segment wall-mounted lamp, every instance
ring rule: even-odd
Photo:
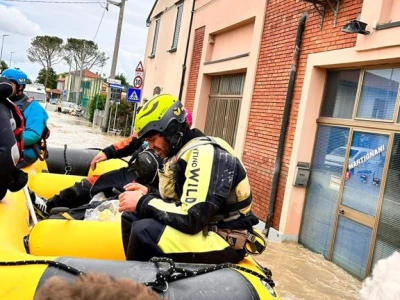
[[[366,30],[367,23],[362,22],[357,20],[352,20],[343,27],[342,32],[351,33],[357,33],[361,34],[366,35],[370,34],[370,32]]]

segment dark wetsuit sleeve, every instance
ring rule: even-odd
[[[218,196],[211,187],[215,181],[219,180],[220,167],[222,171],[223,166],[218,163],[214,154],[215,151],[213,145],[205,145],[188,151],[181,159],[186,163],[186,169],[184,170],[185,178],[181,200],[181,205],[167,202],[154,195],[145,195],[138,201],[137,211],[141,218],[153,218],[180,231],[190,234],[198,233],[208,225],[211,219],[225,202],[226,198]]]
[[[0,170],[0,174],[9,174],[16,170],[15,164],[18,160],[18,150],[13,130],[10,123],[11,113],[10,109],[3,103],[0,102],[0,163],[1,167]]]

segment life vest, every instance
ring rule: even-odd
[[[258,220],[251,212],[244,216],[240,211],[250,209],[252,202],[252,196],[240,201],[236,197],[235,191],[231,191],[222,210],[212,217],[210,224],[203,229],[203,234],[207,235],[209,231],[213,231],[219,235],[232,247],[237,250],[244,249],[248,254],[255,255],[261,254],[266,249],[266,241],[260,232],[252,226],[258,223]],[[207,136],[193,139],[189,142],[173,157],[166,162],[162,171],[159,171],[159,177],[160,183],[159,188],[159,192],[163,199],[168,199],[179,202],[179,199],[175,188],[176,180],[177,164],[180,158],[188,151],[203,145],[212,145],[225,151],[231,153],[232,149],[230,149],[229,145],[214,137]],[[222,228],[221,223],[235,221],[241,221],[243,226],[246,223],[242,230],[238,224],[239,229]],[[231,163],[237,163],[233,159]],[[243,224],[243,218],[247,220]],[[251,221],[251,218],[257,221]]]
[[[10,122],[13,130],[20,156],[19,162],[23,160],[23,154],[24,146],[23,133],[25,128],[24,123],[24,118],[22,113],[14,103],[7,99],[6,101],[6,105],[10,108]]]
[[[167,199],[179,201],[180,197],[177,195],[175,187],[176,181],[176,172],[177,170],[176,165],[179,159],[188,151],[203,145],[208,145],[210,144],[223,150],[229,153],[229,149],[215,138],[210,136],[194,138],[189,142],[173,157],[164,164],[163,170],[159,170],[159,181],[160,179],[159,192],[163,199]],[[213,221],[227,221],[233,218],[234,219],[240,216],[240,210],[245,209],[250,207],[252,203],[251,197],[239,202],[233,190],[231,193],[226,200],[226,204],[221,212],[213,217]]]
[[[37,143],[32,146],[38,158],[42,161],[49,157],[48,156],[47,144],[47,140],[50,136],[50,131],[46,124],[42,133],[41,137]],[[27,100],[22,107],[20,111],[21,111],[22,115],[26,109],[34,100],[34,98],[28,98]]]

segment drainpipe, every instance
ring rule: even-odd
[[[184,85],[185,77],[187,66],[187,62],[189,47],[191,34],[193,19],[194,15],[195,3],[196,0],[193,0],[193,1],[190,20],[188,36],[185,53],[184,62],[182,66],[182,74],[180,86],[179,96],[178,100],[182,101],[182,97]]]
[[[269,204],[269,210],[266,222],[264,233],[268,237],[269,230],[272,225],[273,216],[274,216],[275,205],[278,187],[279,180],[281,171],[281,163],[284,151],[285,142],[289,120],[292,102],[298,63],[300,52],[300,48],[306,20],[309,14],[305,13],[300,19],[298,24],[296,37],[295,44],[295,48],[291,68],[284,109],[280,133],[278,144],[277,153],[275,161],[274,174],[273,176],[271,192]]]

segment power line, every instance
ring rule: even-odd
[[[94,42],[96,38],[99,31],[100,27],[102,23],[102,21],[106,11],[108,11],[108,3],[104,8],[100,21],[95,34],[93,40]]]
[[[3,0],[1,1],[10,2],[23,2],[36,3],[55,4],[104,4],[107,2],[99,1],[52,1],[34,0]]]

